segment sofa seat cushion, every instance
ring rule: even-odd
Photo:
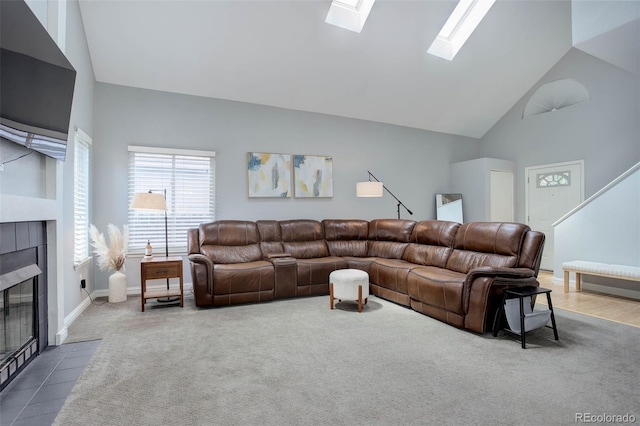
[[[322,290],[321,294],[328,294],[329,274],[335,270],[348,268],[348,263],[344,258],[333,256],[305,259],[296,259],[297,265],[297,284],[298,288],[307,286],[318,285],[326,285],[326,290]]]
[[[275,279],[274,267],[271,262],[261,260],[250,262],[231,264],[215,264],[213,270],[213,295],[224,295],[246,293],[259,293],[270,292],[272,299]]]
[[[408,293],[412,301],[415,301],[464,316],[463,301],[463,291],[466,274],[440,268],[428,266],[414,268],[410,271],[407,278],[408,288]]]
[[[408,294],[407,287],[407,277],[409,272],[414,268],[420,266],[400,259],[393,259],[377,258],[371,263],[370,270],[370,282],[380,287],[404,294]]]

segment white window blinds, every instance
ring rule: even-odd
[[[90,255],[89,236],[89,185],[90,163],[90,150],[91,140],[82,130],[77,129],[74,136],[74,265],[78,266],[88,259]]]
[[[187,229],[197,227],[202,223],[214,220],[215,214],[215,153],[211,152],[154,148],[149,147],[129,146],[129,167],[128,200],[129,206],[135,193],[142,192],[166,193],[169,254],[186,253],[187,243]],[[143,253],[148,240],[150,241],[155,255],[165,255],[165,216],[163,212],[154,212],[129,209],[129,252],[133,254]]]

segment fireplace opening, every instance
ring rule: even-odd
[[[37,355],[37,329],[38,323],[36,318],[37,306],[37,278],[32,278],[9,288],[0,291],[0,373],[3,384],[18,373],[29,362],[31,358]]]
[[[4,389],[37,355],[47,347],[47,307],[45,222],[0,223],[0,390]]]

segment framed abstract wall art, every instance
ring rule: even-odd
[[[294,177],[295,197],[300,198],[308,198],[333,197],[333,177],[332,172],[333,160],[331,156],[294,155]]]
[[[270,153],[250,152],[248,155],[248,193],[250,198],[257,197],[269,197],[290,198],[292,195],[291,178],[291,154],[286,154]]]

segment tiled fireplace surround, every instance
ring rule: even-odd
[[[29,222],[20,222],[0,223],[0,276],[10,273],[33,264],[37,265],[42,272],[34,277],[36,290],[33,299],[34,304],[32,308],[36,313],[35,320],[35,341],[25,346],[0,363],[0,389],[4,388],[27,364],[48,346],[47,260],[46,221],[31,221]],[[1,327],[6,318],[0,318]],[[3,309],[4,316],[7,309]]]

